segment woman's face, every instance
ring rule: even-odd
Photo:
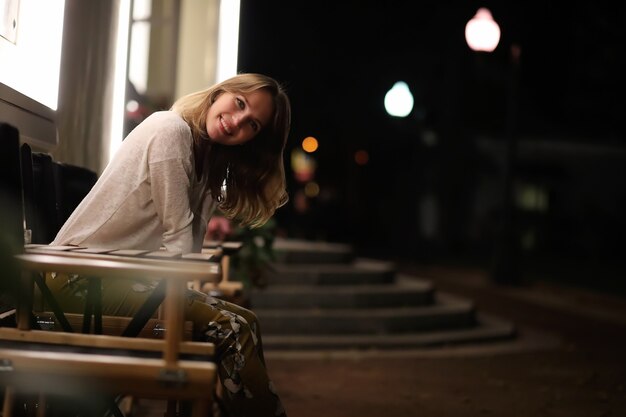
[[[273,104],[271,94],[265,90],[261,89],[245,94],[223,92],[209,108],[206,121],[206,130],[211,141],[225,145],[239,145],[245,143],[253,138],[270,123],[273,111]]]

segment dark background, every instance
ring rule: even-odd
[[[285,158],[291,201],[275,215],[281,235],[352,243],[362,255],[421,262],[448,262],[491,266],[502,215],[507,142],[516,144],[513,171],[515,257],[526,273],[549,275],[621,291],[626,253],[626,140],[623,129],[626,7],[620,2],[458,1],[241,1],[239,72],[263,72],[280,80],[287,88],[293,107],[292,131]],[[296,210],[294,204],[304,185],[293,178],[289,154],[309,134],[318,138],[321,147],[312,156],[318,164],[314,179],[320,187],[320,195],[306,199],[307,210]],[[493,53],[475,53],[465,43],[464,27],[480,7],[488,7],[502,31],[500,43]],[[383,102],[385,94],[399,79],[408,83],[415,100],[413,111],[405,119],[387,116]],[[354,152],[361,149],[369,153],[369,163],[363,166],[354,163]],[[516,66],[511,58],[511,48],[515,46],[522,52]]]

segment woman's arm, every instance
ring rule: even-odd
[[[193,214],[190,208],[190,185],[183,161],[170,159],[165,161],[150,164],[150,175],[152,199],[163,228],[163,244],[168,251],[179,251],[184,253],[193,252]]]
[[[190,204],[194,171],[193,166],[192,137],[188,125],[176,113],[164,112],[159,120],[153,138],[150,142],[147,151],[148,175],[149,187],[153,204],[162,226],[162,243],[167,250],[188,253],[194,249],[193,228],[194,217]]]

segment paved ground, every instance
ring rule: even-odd
[[[480,312],[495,314],[513,321],[518,326],[519,336],[515,341],[460,347],[447,347],[413,351],[379,352],[313,352],[308,354],[288,352],[267,352],[269,369],[289,415],[293,417],[448,416],[540,416],[587,417],[626,416],[626,298],[591,292],[544,282],[514,288],[491,285],[482,271],[464,269],[406,266],[401,269],[406,273],[434,281],[438,290],[464,296],[474,300]]]

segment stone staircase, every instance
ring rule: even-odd
[[[351,246],[342,244],[278,239],[274,246],[277,258],[266,289],[253,289],[250,298],[252,307],[259,317],[263,327],[265,349],[289,350],[294,349],[401,349],[503,340],[515,337],[515,326],[505,320],[477,312],[472,301],[437,291],[431,282],[415,277],[397,274],[394,263],[376,260],[355,258]]]

